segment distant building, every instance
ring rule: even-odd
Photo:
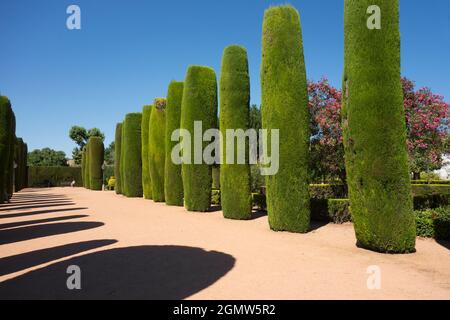
[[[78,166],[73,159],[69,159],[68,161],[67,159],[67,165],[70,167],[76,167]]]

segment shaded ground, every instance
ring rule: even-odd
[[[357,248],[352,225],[327,225],[315,223],[308,234],[275,233],[269,230],[266,216],[256,212],[254,219],[247,221],[223,220],[220,209],[205,213],[190,213],[181,208],[141,199],[128,199],[110,192],[98,192],[77,188],[53,188],[49,189],[28,189],[15,195],[12,204],[0,205],[0,299],[33,298],[43,299],[52,298],[75,299],[83,298],[128,299],[306,299],[326,298],[331,299],[416,299],[423,298],[450,299],[450,245],[446,242],[439,243],[429,239],[418,239],[416,253],[407,255],[384,255]],[[68,290],[66,284],[68,276],[67,267],[77,265],[81,270],[81,290]],[[367,268],[374,265],[381,270],[381,290],[369,290]]]

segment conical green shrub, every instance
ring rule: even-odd
[[[118,123],[116,126],[115,137],[115,147],[114,164],[115,186],[115,193],[117,194],[121,194],[122,192],[122,180],[120,166],[121,161],[122,141],[122,123]]]
[[[202,159],[201,164],[195,164],[194,157],[194,121],[201,121],[202,127],[202,135],[207,130],[211,128],[217,128],[217,81],[215,71],[209,67],[197,66],[190,66],[187,71],[184,86],[182,102],[181,121],[181,129],[187,130],[191,136],[191,163],[182,163],[182,171],[184,198],[184,205],[190,211],[199,211],[204,212],[209,210],[211,202],[211,187],[212,183],[211,170],[211,165],[206,164]],[[210,143],[203,141],[202,150]]]
[[[296,9],[291,6],[276,6],[265,11],[263,27],[261,80],[262,88],[262,121],[263,129],[268,129],[268,155],[272,154],[271,137],[271,130],[279,129],[279,169],[277,174],[266,176],[267,209],[271,229],[277,231],[308,232],[310,221],[309,191],[308,180],[310,123],[308,105],[307,84],[302,41],[300,18]]]
[[[90,188],[93,190],[102,190],[103,182],[103,171],[102,167],[104,162],[104,149],[103,138],[94,136],[89,139],[90,143],[89,144],[89,168]]]
[[[141,130],[142,152],[142,178],[143,194],[145,199],[152,199],[152,184],[151,182],[149,150],[149,133],[150,117],[152,110],[153,106],[149,105],[143,106],[142,119]]]
[[[142,113],[128,113],[126,116],[123,126],[123,138],[122,147],[123,151],[121,159],[121,164],[123,161],[123,172],[122,176],[123,180],[122,184],[124,195],[128,197],[143,197],[142,178],[142,161],[141,154],[142,150],[141,141],[141,131]]]
[[[183,206],[183,184],[181,170],[181,165],[176,164],[172,161],[171,154],[172,151],[177,142],[171,141],[172,132],[180,128],[181,114],[181,108],[184,84],[183,82],[172,81],[169,85],[167,97],[166,115],[165,150],[165,180],[164,191],[166,204],[176,206]]]
[[[406,142],[406,130],[400,70],[399,0],[345,0],[345,64],[344,68],[342,122],[344,135],[345,159],[352,215],[357,241],[360,246],[380,252],[397,253],[411,252],[415,250],[415,242],[416,236]],[[381,10],[381,29],[370,29],[367,25],[367,8],[376,4]]]
[[[250,169],[248,153],[249,148],[247,140],[240,142],[234,136],[230,138],[230,142],[227,136],[227,130],[233,130],[241,129],[245,132],[248,128],[249,124],[250,92],[250,84],[249,79],[247,53],[245,49],[239,46],[234,45],[225,48],[222,59],[220,83],[220,129],[222,136],[221,150],[222,160],[220,171],[221,203],[224,217],[232,219],[251,219],[252,207],[250,180]],[[232,142],[234,143],[234,157],[228,154],[226,145]],[[239,164],[238,162],[238,152],[245,152],[245,164]],[[245,145],[241,144],[245,141]],[[228,160],[232,160],[230,164]]]
[[[149,165],[149,169],[151,178],[152,192],[152,199],[156,202],[165,202],[164,188],[165,150],[166,111],[166,99],[163,98],[155,99],[154,106],[151,112],[150,118],[148,147]]]
[[[9,161],[11,146],[10,147],[13,125],[13,114],[10,101],[7,97],[0,96],[0,204],[1,204],[8,199],[7,190],[7,181],[9,180],[7,176],[7,169],[9,165]]]

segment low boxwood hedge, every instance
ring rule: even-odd
[[[37,167],[29,167],[28,174],[29,187],[52,187],[69,186],[72,181],[75,181],[75,186],[79,187],[83,187],[81,172],[81,167],[48,167],[41,166]]]
[[[439,208],[423,210],[424,211],[415,211],[416,215],[416,225],[417,235],[423,237],[429,237],[434,238],[438,240],[450,240],[450,206],[445,206]]]

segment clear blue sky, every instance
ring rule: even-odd
[[[209,65],[219,73],[222,49],[229,44],[241,44],[248,49],[251,78],[251,102],[260,104],[259,70],[261,59],[261,31],[264,9],[280,3],[275,1],[255,0],[128,0],[0,0],[0,93],[10,97],[17,117],[17,134],[25,139],[31,150],[48,146],[66,152],[70,158],[74,144],[68,137],[69,128],[76,124],[87,128],[98,127],[105,132],[107,145],[113,140],[115,125],[129,112],[138,111],[156,97],[165,96],[168,84],[172,79],[183,80],[188,64]],[[428,86],[450,100],[450,0],[401,0],[402,66],[403,74],[416,81],[418,86]],[[343,0],[291,0],[291,4],[299,10],[301,15],[308,78],[316,80],[326,75],[334,86],[340,87],[343,62]],[[70,31],[66,27],[66,9],[71,3],[81,6],[82,29]]]

